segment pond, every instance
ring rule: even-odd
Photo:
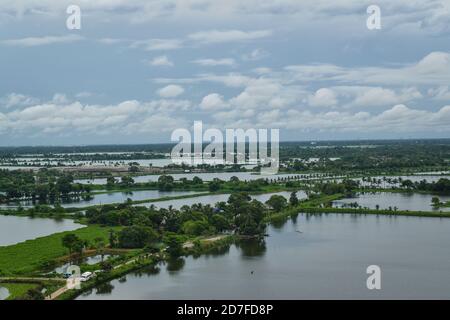
[[[105,193],[94,195],[89,199],[81,199],[77,200],[73,199],[65,203],[61,203],[61,206],[65,208],[76,208],[96,205],[100,205],[116,203],[123,203],[129,198],[134,201],[150,199],[155,199],[165,197],[171,197],[194,194],[199,193],[192,191],[170,191],[148,190],[139,190],[141,191],[125,192],[117,192]],[[0,205],[0,208],[7,209],[13,209],[18,207],[18,203],[9,203]],[[20,205],[25,208],[35,206],[31,201],[19,201]]]
[[[204,205],[214,205],[219,202],[226,202],[231,194],[217,194],[213,195],[201,196],[189,198],[173,200],[165,201],[159,201],[140,204],[136,206],[144,206],[149,207],[153,205],[159,208],[167,208],[171,206],[175,209],[179,209],[185,205],[191,206],[194,204],[200,203]],[[279,195],[284,196],[288,201],[290,196],[291,192],[284,191],[282,192],[261,194],[257,195],[251,195],[252,199],[255,199],[264,203],[273,195]],[[298,199],[302,199],[306,198],[306,194],[302,191],[298,191],[297,194]]]
[[[68,219],[63,219],[59,220],[43,218],[36,218],[0,215],[0,246],[6,246],[56,233],[67,231],[72,231],[83,227],[85,226]]]
[[[450,241],[450,219],[393,216],[318,214],[313,215],[301,214],[296,218],[276,227],[272,226],[268,229],[269,236],[263,243],[253,241],[241,243],[198,258],[188,257],[154,268],[148,268],[97,288],[77,298],[82,299],[450,299],[450,278],[448,274],[450,259],[448,248]],[[369,265],[378,265],[381,269],[381,290],[368,290],[366,286],[367,275],[366,270]]]
[[[431,201],[434,196],[430,194],[410,193],[401,193],[379,192],[374,193],[361,193],[353,198],[346,198],[332,202],[334,207],[338,207],[347,206],[352,203],[356,203],[364,208],[376,209],[377,204],[380,209],[385,209],[397,207],[398,210],[421,211],[450,211],[450,208],[442,208],[436,209],[431,205]],[[442,202],[450,201],[450,196],[438,196]]]
[[[8,289],[4,287],[1,287],[0,285],[0,301],[3,300],[7,299],[8,298],[10,294]]]

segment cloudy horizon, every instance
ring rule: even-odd
[[[450,138],[450,0],[412,1],[370,1],[342,0],[338,2],[282,0],[211,1],[205,0],[105,0],[100,2],[55,0],[27,1],[0,0],[0,146],[28,145],[146,144],[170,142],[171,131],[178,128],[190,129],[195,121],[201,120],[206,128],[279,128],[282,141],[435,138]],[[67,7],[71,3],[81,7],[81,30],[66,29]],[[381,30],[369,30],[366,25],[367,7],[376,3],[381,9]]]

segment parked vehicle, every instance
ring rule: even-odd
[[[89,280],[93,277],[93,273],[91,272],[84,272],[81,276],[80,281],[84,282]]]

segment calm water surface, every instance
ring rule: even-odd
[[[99,287],[83,295],[78,299],[397,299],[450,299],[450,254],[448,248],[450,241],[450,219],[364,215],[344,215],[332,214],[310,215],[300,214],[295,222],[290,221],[281,226],[269,228],[265,243],[249,242],[239,245],[232,245],[229,249],[196,258],[190,257],[128,275],[124,278]],[[366,285],[366,267],[373,264],[379,265],[382,271],[381,290],[367,290]]]
[[[72,220],[66,219],[57,220],[44,218],[36,218],[12,216],[6,216],[0,215],[0,246],[5,246],[15,244],[23,241],[45,236],[55,233],[76,230],[85,226],[74,222]]]
[[[0,300],[4,300],[10,295],[8,289],[4,288],[5,287],[0,287]]]
[[[387,209],[390,207],[396,207],[400,210],[421,211],[450,211],[450,208],[441,208],[435,209],[431,204],[431,200],[436,195],[413,193],[400,193],[379,192],[375,193],[362,193],[353,198],[347,198],[332,202],[335,207],[340,207],[347,204],[357,202],[360,206],[372,209],[376,209],[376,205],[379,205],[380,209]],[[438,196],[442,202],[450,201],[450,196]]]

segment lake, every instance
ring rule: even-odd
[[[294,222],[290,220],[282,226],[268,228],[269,235],[263,243],[252,241],[230,246],[230,248],[196,258],[188,257],[166,264],[161,264],[156,268],[147,268],[101,286],[79,297],[80,300],[97,299],[450,299],[450,293],[450,256],[448,248],[450,241],[450,219],[391,216],[323,214],[310,215],[300,214]],[[381,290],[368,290],[366,286],[366,267],[374,264],[381,267]]]
[[[179,209],[185,205],[191,206],[194,204],[200,203],[204,205],[214,205],[219,202],[226,202],[231,194],[217,194],[215,195],[209,195],[183,199],[164,201],[159,201],[140,204],[136,206],[144,206],[149,207],[153,205],[159,208],[167,208],[171,206],[175,209]],[[291,192],[284,191],[282,192],[261,194],[255,195],[251,195],[252,199],[255,199],[264,203],[273,195],[279,195],[284,196],[288,201],[290,196]],[[301,191],[298,191],[297,194],[298,199],[304,199],[307,197],[305,192]]]
[[[63,219],[59,220],[44,218],[36,218],[0,215],[0,246],[6,246],[56,233],[75,230],[85,226],[77,223],[76,223],[69,219]]]
[[[376,209],[377,203],[381,209],[385,209],[397,207],[399,210],[422,211],[450,211],[450,208],[442,208],[436,209],[431,206],[431,199],[436,195],[415,193],[400,193],[379,192],[375,193],[360,193],[354,198],[346,198],[332,202],[334,207],[340,207],[356,202],[364,208],[365,207],[372,209]],[[450,201],[450,196],[438,196],[442,202]]]
[[[139,191],[134,191],[131,193],[121,192],[117,192],[105,193],[94,195],[92,199],[88,200],[78,199],[80,200],[73,200],[73,198],[70,202],[62,203],[61,202],[61,206],[65,208],[76,208],[89,206],[96,205],[100,205],[116,203],[123,203],[129,198],[135,201],[150,199],[155,199],[165,197],[170,197],[194,194],[199,193],[192,191],[170,191],[148,190],[141,190]],[[0,204],[0,208],[7,209],[12,209],[17,207],[18,203]],[[20,201],[19,203],[25,208],[35,206],[31,201]]]

